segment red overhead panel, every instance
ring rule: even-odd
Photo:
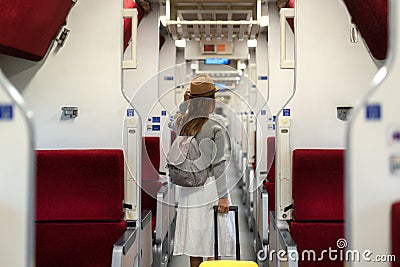
[[[388,43],[388,7],[387,0],[344,0],[348,10],[354,22],[357,26],[360,32],[368,46],[373,56],[377,59],[382,60],[386,58]]]
[[[131,38],[132,30],[132,20],[129,18],[124,18],[124,51],[126,49]],[[144,12],[138,4],[133,0],[124,0],[124,8],[129,9],[131,9],[136,8],[138,11],[138,26],[144,15]]]
[[[37,0],[33,1],[15,0],[0,0],[0,53],[35,61],[41,60],[46,54],[52,41],[56,36],[59,30],[65,21],[72,4],[72,0]]]
[[[293,32],[294,32],[294,19],[292,18],[288,18],[287,20]],[[287,8],[295,8],[295,0],[290,0],[287,5]]]

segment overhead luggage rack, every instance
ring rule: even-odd
[[[261,8],[262,4],[260,0],[255,0],[243,2],[222,0],[194,1],[190,2],[183,0],[167,0],[165,10],[162,22],[166,27],[169,33],[174,40],[183,39],[187,40],[192,39],[199,41],[202,39],[208,40],[215,39],[226,39],[230,41],[237,37],[238,40],[251,39],[255,39],[260,30],[260,26],[266,26],[266,16],[262,16]]]

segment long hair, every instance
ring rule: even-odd
[[[180,129],[180,135],[185,136],[193,136],[200,132],[203,125],[207,122],[209,115],[213,110],[215,106],[215,100],[213,96],[211,97],[204,97],[194,98],[189,100],[188,109],[187,113],[180,115],[177,119],[177,123]]]

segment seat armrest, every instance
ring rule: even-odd
[[[260,192],[261,198],[261,212],[260,216],[262,216],[261,220],[262,224],[261,229],[260,236],[263,244],[268,244],[269,242],[269,227],[268,214],[269,194],[263,187],[258,190],[262,191]]]
[[[165,182],[160,189],[157,194],[157,206],[156,229],[156,240],[155,238],[156,243],[161,243],[164,239],[167,233],[171,223],[169,216],[170,210],[170,205],[174,205],[174,203],[170,203],[171,199],[174,201],[174,196],[175,192],[173,186]]]
[[[275,259],[268,259],[271,261],[276,262],[276,261],[285,263],[285,266],[292,267],[298,267],[299,255],[297,248],[297,245],[291,235],[289,231],[289,226],[286,221],[282,221],[279,223],[278,222],[275,216],[275,212],[270,211],[270,225],[274,230],[270,233],[277,236],[270,237],[277,240],[277,244],[271,244],[269,248],[269,256],[275,257]],[[281,250],[286,252],[284,258],[279,258],[283,255],[279,255]],[[275,250],[275,255],[271,255],[272,251],[270,250]],[[282,225],[278,228],[278,224]]]
[[[137,237],[137,228],[128,228],[120,238],[114,245],[112,256],[112,262],[111,267],[117,267],[134,266],[138,260],[139,252],[139,240]]]
[[[141,226],[142,231],[152,219],[152,212],[149,210],[144,210],[142,213]]]
[[[130,249],[136,240],[137,233],[137,229],[135,228],[128,228],[114,245],[114,249],[121,249],[123,255],[126,255],[128,250]]]
[[[152,212],[148,210],[144,210],[142,213],[141,231],[142,245],[141,249],[142,253],[142,259],[141,266],[151,266],[153,262],[152,235]]]
[[[285,250],[287,259],[284,261],[287,261],[289,267],[297,267],[299,258],[298,260],[299,255],[297,250],[297,246],[288,229],[278,229],[278,236],[280,244],[281,249]]]

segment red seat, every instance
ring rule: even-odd
[[[290,225],[290,231],[294,240],[297,244],[299,255],[305,250],[315,250],[318,258],[322,250],[334,249],[338,249],[336,243],[339,239],[344,237],[344,150],[312,149],[297,149],[293,151],[293,167],[292,171],[293,179],[293,192],[294,208],[293,217],[294,221]],[[300,261],[298,266],[343,266],[343,262],[339,258],[335,260],[331,260],[327,254],[321,261]]]
[[[142,179],[146,181],[159,181],[160,154],[160,137],[144,137],[142,145]]]
[[[344,150],[312,149],[298,149],[293,152],[293,196],[295,208],[293,214],[294,219],[297,221],[344,221]]]
[[[340,258],[340,249],[338,248],[337,241],[344,237],[344,227],[343,223],[319,222],[292,222],[290,225],[290,232],[295,242],[296,242],[300,260],[298,266],[315,267],[325,266],[332,267],[343,267],[343,262],[339,260]],[[329,257],[327,252],[322,253],[323,250],[328,251],[330,247],[338,253],[332,253],[332,261]],[[308,251],[314,251],[316,256],[314,258],[308,258]],[[337,255],[337,260],[333,257]]]
[[[268,193],[268,219],[270,215],[270,211],[276,210],[275,209],[275,183],[270,183],[272,182],[265,181],[264,183],[264,187],[265,189]]]
[[[124,197],[124,159],[122,150],[107,150],[97,149],[95,150],[46,150],[37,152],[36,207],[36,266],[110,266],[112,257],[113,245],[122,235],[126,229],[126,224],[123,220],[122,202]]]
[[[111,262],[113,247],[114,243],[121,237],[126,229],[126,223],[122,221],[118,222],[36,222],[36,266],[45,267],[63,266],[67,267],[74,266],[80,266],[84,267],[91,266],[111,266]]]
[[[276,210],[275,209],[275,137],[268,137],[267,140],[267,167],[270,166],[267,176],[263,183],[265,189],[268,193],[268,219],[270,215],[270,211]]]
[[[155,229],[155,224],[157,213],[157,193],[162,186],[159,177],[160,153],[160,137],[143,137],[142,162],[142,210],[151,210],[152,212],[153,232]]]
[[[267,168],[269,167],[268,173],[266,179],[267,180],[270,182],[275,182],[275,137],[268,137],[267,140]]]
[[[396,260],[397,261],[392,263],[392,267],[397,267],[399,266],[400,252],[400,202],[399,202],[392,204],[391,217],[391,226],[392,234],[391,239],[392,239],[391,243],[392,249],[392,255],[395,255]]]

